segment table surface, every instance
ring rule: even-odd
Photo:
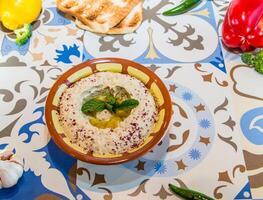
[[[220,39],[222,21],[229,2],[226,0],[204,1],[195,9],[184,15],[172,17],[164,17],[160,13],[172,6],[171,1],[149,0],[144,1],[144,19],[142,25],[135,33],[117,36],[102,36],[78,29],[74,23],[57,11],[53,0],[44,0],[42,13],[33,27],[33,36],[27,44],[21,47],[15,46],[13,34],[1,28],[0,37],[0,120],[0,149],[9,148],[24,158],[25,167],[24,175],[14,188],[0,190],[0,199],[97,199],[178,199],[168,190],[168,182],[201,191],[217,199],[263,199],[263,89],[263,76],[241,63],[239,55],[228,52],[223,48]],[[170,92],[174,104],[173,108],[174,112],[172,124],[162,142],[146,155],[129,163],[115,166],[97,166],[77,161],[60,150],[51,139],[45,124],[44,113],[45,100],[50,88],[59,75],[73,66],[86,60],[100,57],[117,57],[126,58],[144,64],[162,78]]]

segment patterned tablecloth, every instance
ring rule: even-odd
[[[19,48],[14,42],[14,35],[1,27],[0,38],[0,142],[0,149],[9,148],[24,158],[25,167],[23,177],[16,186],[10,189],[0,190],[0,199],[50,199],[103,199],[107,200],[116,199],[178,199],[168,190],[168,183],[174,184],[199,190],[217,199],[263,199],[263,76],[241,62],[239,56],[226,51],[221,44],[220,38],[222,21],[229,2],[225,0],[204,1],[194,10],[184,15],[172,17],[164,17],[160,13],[179,1],[145,0],[144,5],[144,17],[142,25],[135,33],[117,36],[108,36],[98,35],[78,29],[68,17],[64,16],[56,10],[54,0],[44,0],[41,17],[34,23],[32,39],[25,45]],[[59,75],[74,65],[90,59],[100,57],[118,57],[130,59],[143,64],[160,76],[167,86],[172,97],[174,113],[171,126],[162,142],[146,155],[129,163],[115,166],[97,166],[78,161],[67,155],[59,149],[50,138],[45,122],[44,115],[45,100],[50,88]]]

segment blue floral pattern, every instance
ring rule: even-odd
[[[187,101],[191,101],[192,99],[193,98],[191,93],[189,92],[184,92],[182,95],[183,100]]]
[[[67,45],[63,45],[63,50],[56,50],[57,56],[58,57],[54,58],[57,62],[62,62],[67,64],[71,64],[73,62],[70,60],[70,56],[73,56],[80,57],[79,45],[78,47],[75,43],[73,46],[69,46],[69,48]]]
[[[201,157],[201,152],[200,151],[196,149],[192,149],[189,153],[190,158],[193,160],[199,160]]]
[[[162,163],[164,162],[157,162],[154,166],[154,168],[156,172],[156,173],[161,174],[162,174],[166,173],[167,169],[165,165],[165,164]]]
[[[200,120],[199,124],[201,128],[206,129],[210,128],[211,124],[211,122],[207,119],[203,119],[201,120]]]
[[[112,198],[129,199],[140,199],[142,194],[147,193],[147,197],[159,199],[163,197],[165,184],[160,192],[151,190],[162,184],[160,180],[172,182],[179,177],[184,177],[193,172],[196,166],[207,160],[211,154],[221,156],[216,153],[218,142],[218,125],[223,123],[216,118],[206,94],[197,92],[192,89],[204,86],[213,87],[211,91],[216,93],[231,85],[226,76],[226,67],[227,63],[224,50],[220,42],[220,38],[216,32],[218,24],[214,6],[215,1],[204,1],[194,9],[182,17],[178,16],[166,18],[159,14],[154,15],[170,5],[173,1],[145,1],[145,19],[141,26],[135,33],[122,36],[102,36],[78,29],[70,19],[55,8],[53,0],[43,2],[43,11],[38,21],[33,24],[33,36],[26,44],[20,47],[15,44],[13,35],[4,31],[0,38],[1,45],[0,54],[0,68],[10,66],[14,67],[17,63],[25,67],[23,71],[18,70],[10,78],[10,88],[15,78],[16,82],[33,79],[37,76],[44,80],[48,75],[53,81],[38,89],[41,94],[45,93],[57,77],[70,66],[75,65],[82,61],[99,57],[121,57],[130,59],[143,64],[148,64],[166,83],[167,89],[171,85],[177,85],[170,92],[173,102],[173,122],[168,132],[160,144],[147,154],[139,159],[118,166],[98,166],[80,162],[61,151],[50,138],[45,128],[44,111],[44,100],[40,103],[32,103],[30,109],[25,109],[21,118],[13,128],[12,135],[0,138],[0,149],[10,148],[15,152],[24,152],[25,170],[23,177],[14,188],[0,190],[0,199],[34,199],[39,198],[43,195],[49,195],[55,198],[66,199],[108,199]],[[240,124],[245,139],[249,144],[258,146],[262,144],[262,107],[258,107],[243,112]],[[246,178],[239,173],[234,177],[238,180],[217,193],[225,196],[221,198],[233,199],[233,193],[237,194],[235,199],[252,199],[251,186]],[[182,78],[176,74],[195,65],[197,63],[203,65],[202,69],[194,69]],[[193,85],[204,78],[198,72],[213,73],[210,80],[207,76],[207,82],[199,85]],[[12,95],[6,95],[0,87],[1,105],[10,99]],[[221,137],[235,148],[235,141],[232,137]],[[225,178],[222,184],[226,185],[234,179],[229,172],[229,180]],[[29,68],[34,65],[38,75],[28,73]],[[118,194],[132,189],[136,190],[124,197]],[[231,161],[229,165],[217,163],[228,170],[233,167]],[[237,152],[233,150],[235,158],[239,156],[242,149],[238,146]],[[1,71],[0,76],[5,78],[9,69]],[[172,44],[177,38],[181,37],[180,45]],[[215,190],[209,186],[210,195],[216,195]],[[157,186],[153,187],[143,185],[148,181]],[[219,182],[217,174],[213,174],[215,182]],[[95,178],[97,174],[102,180],[96,182]],[[89,172],[82,173],[80,168],[85,168]],[[54,178],[60,185],[52,185]],[[218,113],[222,113],[228,109],[222,108]],[[232,194],[223,192],[233,189]],[[177,135],[172,140],[169,135]],[[134,189],[140,186],[141,192]],[[11,117],[3,114],[4,119]],[[24,78],[19,78],[24,74],[28,75]],[[193,186],[186,180],[186,185]],[[25,100],[29,94],[25,92]],[[220,74],[219,80],[215,74]],[[14,85],[14,92],[18,90]],[[74,172],[76,177],[70,176]],[[31,185],[36,186],[33,191]],[[171,66],[168,70],[165,65]],[[43,68],[48,69],[42,73]],[[14,106],[13,102],[7,104]],[[191,46],[191,41],[196,41]],[[242,160],[237,164],[243,164]],[[105,176],[103,181],[101,174]],[[237,56],[236,61],[240,61]]]

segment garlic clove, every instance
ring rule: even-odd
[[[23,159],[19,156],[16,154],[15,154],[13,155],[12,156],[9,161],[12,162],[19,164],[21,167],[22,165],[22,169],[24,165],[23,163]]]
[[[18,179],[17,178],[17,174],[13,172],[13,170],[9,163],[7,162],[1,161],[0,164],[0,176],[2,184],[2,187],[5,188],[11,187],[16,184]]]
[[[14,153],[13,152],[8,150],[9,151],[2,151],[0,154],[0,160],[8,160],[12,157]]]
[[[22,176],[23,172],[23,167],[21,165],[14,163],[9,163],[10,165],[10,172],[16,174],[16,175],[18,179]]]
[[[23,172],[23,159],[15,154],[15,156],[12,152],[8,151],[6,151],[1,153],[0,154],[0,189],[3,188],[8,188],[14,186],[18,181],[21,176],[22,176]]]

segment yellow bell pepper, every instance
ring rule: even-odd
[[[7,29],[14,30],[21,28],[25,24],[29,24],[36,20],[39,15],[41,11],[42,5],[42,1],[40,0],[0,0],[0,19],[2,23]]]

